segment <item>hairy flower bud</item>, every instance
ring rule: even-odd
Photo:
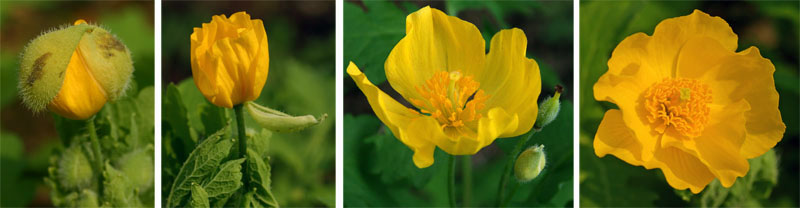
[[[133,68],[132,62],[128,48],[112,34],[99,26],[88,24],[83,20],[77,20],[73,25],[46,33],[32,40],[22,52],[20,64],[18,88],[24,104],[34,112],[40,112],[46,108],[66,118],[78,120],[87,119],[99,111],[107,101],[112,101],[122,96],[129,83]]]
[[[64,150],[58,160],[57,176],[62,187],[72,190],[76,190],[90,186],[93,176],[93,170],[89,160],[84,153],[80,146],[74,145]]]
[[[552,122],[557,116],[560,110],[560,103],[559,99],[563,89],[559,84],[555,88],[555,93],[553,96],[546,99],[540,104],[539,109],[537,120],[534,125],[534,129],[540,129]]]
[[[541,173],[544,168],[546,164],[546,156],[544,150],[544,145],[535,145],[528,148],[519,155],[515,163],[514,167],[514,171],[516,179],[520,182],[526,182],[530,181],[534,179]]]

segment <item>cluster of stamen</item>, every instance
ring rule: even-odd
[[[422,96],[423,100],[410,98],[409,101],[418,108],[422,113],[435,118],[446,133],[457,132],[465,133],[463,127],[470,122],[476,121],[483,116],[478,112],[485,107],[485,102],[489,97],[483,90],[479,90],[479,83],[473,80],[471,76],[462,77],[461,73],[457,71],[453,72],[446,72],[442,71],[434,74],[432,78],[428,80],[422,85],[416,87],[416,91]]]
[[[664,133],[665,129],[671,127],[681,134],[689,138],[693,138],[700,135],[708,121],[710,109],[709,105],[712,101],[712,92],[710,88],[697,80],[681,78],[667,78],[650,87],[644,94],[645,108],[648,111],[647,118],[659,133]]]

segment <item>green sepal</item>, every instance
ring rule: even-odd
[[[47,105],[58,93],[64,80],[66,74],[66,70],[74,51],[75,51],[84,35],[89,30],[97,27],[86,24],[81,24],[70,26],[44,33],[33,40],[26,46],[21,55],[18,87],[23,103],[34,112],[39,112],[45,109]]]
[[[257,104],[253,102],[245,102],[244,106],[253,119],[262,127],[277,132],[296,132],[317,124],[323,121],[327,118],[327,113],[317,118],[310,115],[298,116],[294,116],[263,106]]]

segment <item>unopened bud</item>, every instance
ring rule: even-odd
[[[65,149],[58,161],[57,176],[62,187],[69,190],[78,190],[89,186],[93,177],[93,170],[90,162],[79,145],[73,145],[66,149]]]
[[[48,109],[60,115],[70,119],[79,120],[87,119],[99,111],[106,102],[115,100],[120,97],[128,86],[133,69],[133,63],[128,48],[117,38],[106,30],[96,25],[89,24],[82,20],[78,20],[73,25],[48,32],[32,40],[25,48],[21,55],[18,87],[23,103],[34,112],[38,112]]]
[[[528,148],[519,155],[515,163],[514,167],[514,171],[516,179],[520,182],[526,182],[530,181],[534,179],[541,173],[544,168],[546,164],[546,158],[544,150],[544,145],[535,145]]]
[[[538,130],[544,127],[552,122],[556,118],[559,113],[560,109],[560,103],[559,99],[563,89],[559,84],[555,88],[555,93],[553,96],[546,99],[540,104],[537,119],[534,125],[534,129]]]

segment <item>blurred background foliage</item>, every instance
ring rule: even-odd
[[[407,15],[427,5],[476,25],[486,40],[487,53],[489,48],[489,41],[497,31],[514,27],[522,29],[528,38],[527,55],[537,61],[541,70],[542,86],[540,101],[552,95],[556,84],[567,87],[562,98],[561,112],[554,122],[535,135],[526,145],[544,144],[548,159],[547,164],[542,174],[536,179],[520,186],[510,203],[511,206],[572,206],[573,193],[572,105],[573,48],[572,33],[572,1],[443,1],[433,2],[385,1],[345,1],[344,6],[344,68],[351,61],[355,62],[373,83],[398,100],[404,100],[390,86],[386,80],[383,67],[387,56],[396,43],[405,35],[405,21]],[[413,152],[393,136],[375,116],[365,97],[348,75],[344,71],[344,206],[403,206],[407,207],[426,206],[448,206],[447,183],[447,154],[437,148],[433,166],[419,170],[412,162]],[[499,139],[471,157],[457,156],[456,194],[459,206],[495,206],[495,198],[502,171],[509,153],[521,137]],[[512,179],[508,186],[516,182]]]
[[[583,1],[580,6],[580,118],[580,160],[581,206],[648,206],[671,207],[698,206],[757,206],[774,207],[779,206],[798,207],[798,176],[798,126],[800,85],[798,81],[798,30],[800,26],[800,1],[728,1],[724,2],[668,1]],[[779,108],[787,128],[783,140],[771,151],[761,157],[750,160],[751,169],[746,177],[738,179],[732,188],[723,188],[716,179],[701,194],[693,195],[687,191],[676,191],[669,186],[660,170],[646,170],[642,167],[632,166],[612,156],[598,158],[594,153],[592,141],[605,111],[616,106],[610,103],[601,103],[594,100],[592,87],[601,75],[607,71],[607,62],[615,46],[626,37],[637,32],[643,32],[652,35],[654,28],[661,20],[690,14],[695,8],[714,16],[719,16],[729,23],[739,39],[737,52],[751,46],[758,47],[763,57],[770,59],[776,68],[774,75],[777,90],[780,95]]]
[[[0,206],[5,207],[35,206],[33,207],[52,206],[49,189],[43,182],[43,178],[48,175],[49,157],[59,146],[59,135],[56,130],[57,121],[51,113],[34,114],[23,106],[17,94],[17,87],[19,55],[26,44],[42,33],[66,25],[71,25],[76,19],[84,19],[91,23],[98,24],[110,30],[130,49],[135,68],[131,90],[126,94],[130,97],[136,97],[138,90],[153,85],[154,47],[153,1],[104,1],[100,2],[80,1],[0,1],[0,87],[0,163],[2,167],[0,171],[0,199]],[[75,130],[84,130],[82,125]]]
[[[219,129],[226,120],[235,123],[232,109],[219,108],[207,101],[196,87],[192,79],[190,60],[190,36],[194,28],[211,21],[211,16],[223,14],[227,16],[239,11],[246,11],[252,18],[263,20],[268,38],[270,57],[269,75],[261,95],[255,102],[293,115],[320,115],[326,112],[330,117],[318,125],[297,133],[273,133],[269,143],[269,152],[272,169],[272,190],[280,205],[290,207],[335,206],[335,82],[334,78],[335,70],[335,6],[333,1],[264,1],[260,2],[238,1],[163,1],[162,6],[162,95],[164,95],[162,107],[162,201],[166,201],[172,181],[189,153],[193,150],[199,138],[204,138]],[[261,132],[261,128],[245,113],[245,122],[249,134]],[[168,97],[168,88],[174,84],[181,95],[175,99]]]

